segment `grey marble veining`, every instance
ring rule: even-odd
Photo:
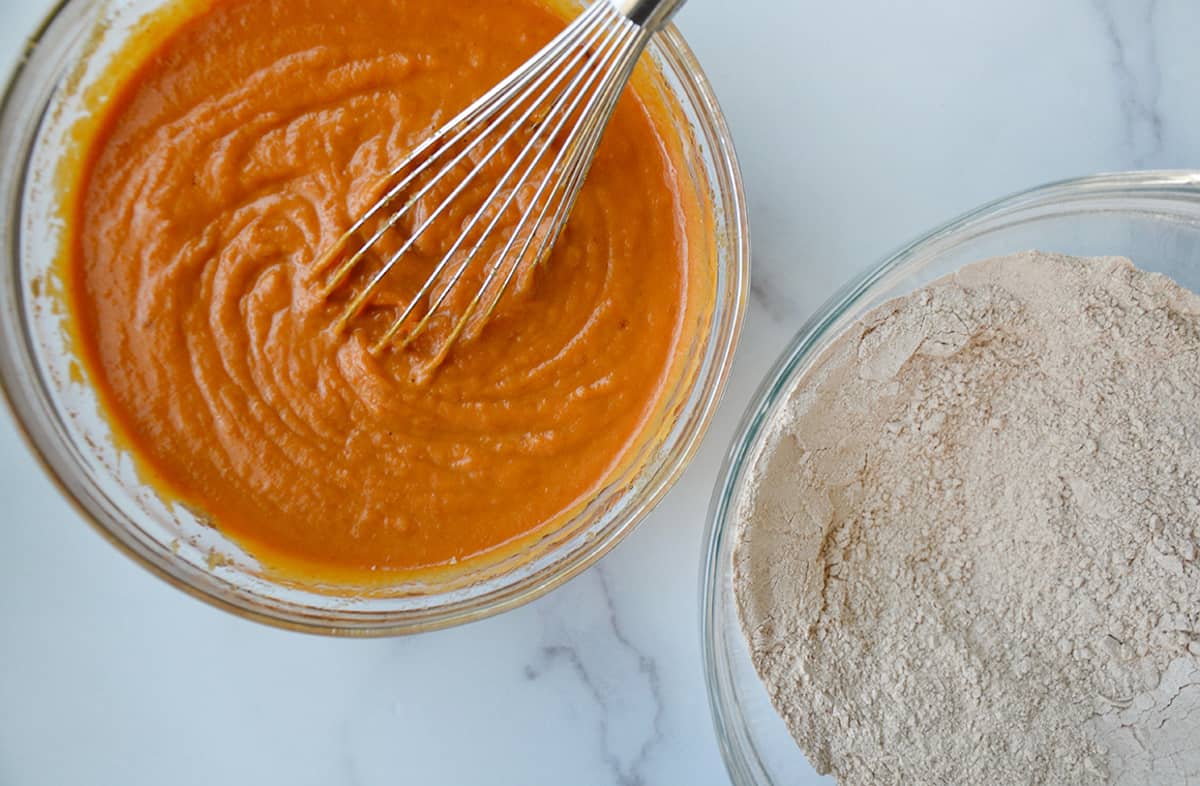
[[[1129,3],[1118,0],[1094,0],[1095,7],[1102,20],[1107,40],[1113,73],[1112,78],[1119,95],[1125,139],[1132,160],[1137,167],[1153,167],[1164,152],[1163,118],[1159,105],[1162,77],[1159,61],[1157,20],[1159,16],[1157,0],[1148,0],[1144,3]]]
[[[849,278],[910,237],[980,202],[1048,180],[1111,169],[1200,166],[1200,47],[1200,4],[1190,0],[992,0],[830,3],[817,0],[692,0],[678,17],[726,108],[744,167],[755,245],[751,309],[725,400],[693,465],[655,512],[598,567],[530,606],[464,628],[391,641],[329,641],[270,630],[229,617],[178,593],[124,559],[81,523],[32,461],[6,417],[0,418],[0,665],[0,785],[33,786],[79,783],[131,786],[268,783],[322,786],[445,785],[699,786],[727,783],[708,713],[699,653],[697,586],[704,516],[719,466],[746,403],[785,343],[813,311]],[[10,62],[47,0],[0,0],[0,62]]]
[[[525,666],[524,675],[531,681],[543,679],[555,670],[564,670],[582,685],[596,717],[597,736],[614,784],[621,786],[645,786],[643,766],[663,737],[661,682],[658,664],[654,657],[644,654],[624,633],[613,602],[609,580],[602,564],[564,592],[551,596],[543,609],[544,633],[533,662]]]

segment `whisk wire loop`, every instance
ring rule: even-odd
[[[610,71],[619,67],[621,58],[637,37],[637,28],[631,24],[614,37],[610,52],[615,58],[605,71],[581,71],[576,77],[576,82],[586,77],[582,85],[573,84],[558,97],[548,113],[548,117],[559,117],[553,126],[543,125],[537,129],[534,137],[500,179],[484,203],[484,207],[474,214],[444,258],[452,259],[482,218],[490,212],[492,218],[448,283],[430,305],[424,316],[400,345],[404,349],[420,334],[463,276],[520,193],[518,188],[508,189],[508,195],[496,210],[490,209],[526,157],[537,151],[517,180],[522,184],[527,182],[550,149],[550,142],[560,134],[585,97],[590,96],[583,112],[586,117],[598,111],[611,115],[610,102],[604,101],[604,92],[588,93],[597,81],[611,79]],[[457,340],[486,292],[508,260],[519,238],[527,238],[522,250],[526,252],[536,233],[531,227],[537,227],[546,211],[543,207],[537,222],[530,223],[534,211],[523,213],[494,262],[490,265],[482,283],[452,330],[447,346]],[[582,158],[590,159],[594,148],[582,155],[579,140],[584,123],[577,123],[554,159],[531,200],[532,205],[538,205],[551,183],[564,180]],[[407,314],[403,314],[392,323],[377,345],[377,350],[390,342],[404,325]],[[416,300],[422,299],[439,273],[435,273],[418,294]],[[511,281],[509,276],[495,296],[496,303]],[[515,271],[515,264],[523,257],[520,253],[511,268]],[[564,167],[569,152],[569,164]],[[607,40],[603,47],[611,46]]]
[[[536,56],[526,67],[542,69],[525,85],[515,80],[516,73],[509,77],[511,85],[500,84],[489,94],[464,111],[411,153],[383,179],[386,183],[398,177],[412,164],[417,164],[416,168],[387,191],[339,240],[314,267],[314,275],[323,272],[349,241],[430,169],[482,124],[490,121],[489,125],[436,173],[349,258],[339,266],[323,290],[323,295],[328,296],[341,285],[370,249],[374,247],[429,193],[476,150],[556,72],[550,69],[558,63],[560,57],[570,53],[570,48],[559,46],[557,38],[541,51],[547,55],[544,60]],[[445,203],[450,202],[465,189],[529,118],[539,102],[551,94],[568,75],[571,67],[586,56],[587,49],[603,31],[590,28],[595,18],[581,18],[580,31],[593,33],[574,54],[575,62],[557,73],[552,83],[533,101],[524,115],[511,126],[508,133],[462,181]],[[415,230],[406,245],[394,256],[402,258],[441,214],[437,213]],[[359,308],[348,309],[339,327],[359,312]],[[368,295],[382,279],[382,274],[363,292]],[[518,94],[510,98],[510,91]]]
[[[561,235],[625,86],[650,38],[683,0],[595,0],[575,21],[517,70],[415,148],[381,180],[378,199],[313,265],[310,276],[324,279],[319,295],[329,299],[364,266],[368,257],[408,217],[414,225],[395,251],[384,256],[350,295],[334,325],[340,331],[369,306],[387,277],[407,258],[434,224],[450,219],[455,209],[471,211],[414,296],[405,299],[370,350],[377,353],[394,344],[403,351],[425,332],[439,313],[454,319],[426,366],[435,370],[465,333],[472,336],[490,319],[522,268],[544,261]],[[486,196],[476,205],[466,196],[514,143],[521,147],[492,183],[483,183]],[[472,281],[475,289],[458,314],[451,314],[451,294]],[[481,263],[479,259],[492,244],[500,249]],[[510,225],[502,222],[516,209],[520,213]],[[349,252],[352,241],[365,235],[366,239]],[[647,15],[647,8],[662,6],[655,15]],[[416,317],[416,324],[405,333],[405,327]],[[469,167],[459,180],[454,173]],[[437,202],[422,214],[426,202]],[[482,263],[476,275],[467,274]]]
[[[549,95],[569,72],[565,70],[526,110],[493,144],[450,193],[413,231],[403,245],[383,265],[353,299],[339,320],[338,327],[344,327],[347,322],[359,314],[370,297],[398,262],[406,256],[425,234],[475,181],[479,175],[496,157],[529,120],[537,109],[538,101]],[[392,214],[385,223],[360,250],[340,267],[331,280],[330,287],[335,288],[341,285],[365,254],[381,240],[383,236],[405,217],[457,167],[461,164],[496,131],[506,119],[522,105],[519,99],[488,125],[481,134],[448,163],[409,199],[402,208]],[[465,239],[465,234],[461,236],[443,257],[421,290],[410,302],[399,321],[403,323],[427,295]],[[416,178],[415,174],[405,180],[402,185],[409,183]]]

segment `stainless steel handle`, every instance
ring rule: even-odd
[[[621,14],[648,31],[655,32],[663,28],[686,0],[608,0]]]

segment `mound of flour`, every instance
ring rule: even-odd
[[[980,262],[907,297],[886,303],[839,338],[802,378],[773,422],[738,512],[735,578],[740,616],[757,668],[792,733],[819,771],[833,773],[842,786],[1092,784],[1182,786],[1200,781],[1200,297],[1117,258],[1084,259],[1031,253]]]

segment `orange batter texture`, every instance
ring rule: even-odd
[[[531,0],[217,0],[170,29],[123,83],[90,138],[72,212],[68,289],[82,356],[114,425],[164,494],[200,512],[267,566],[295,578],[356,582],[435,569],[486,557],[552,524],[597,492],[643,439],[669,378],[688,298],[688,225],[667,137],[674,131],[633,91],[623,97],[565,233],[546,264],[505,300],[477,337],[457,345],[430,381],[413,381],[422,350],[369,352],[383,322],[368,314],[342,333],[333,328],[344,303],[319,297],[311,266],[368,205],[373,185],[427,135],[525,60],[565,26],[561,17]],[[432,251],[389,286],[411,295],[436,256]],[[454,234],[448,226],[421,244],[428,249],[448,245]]]

